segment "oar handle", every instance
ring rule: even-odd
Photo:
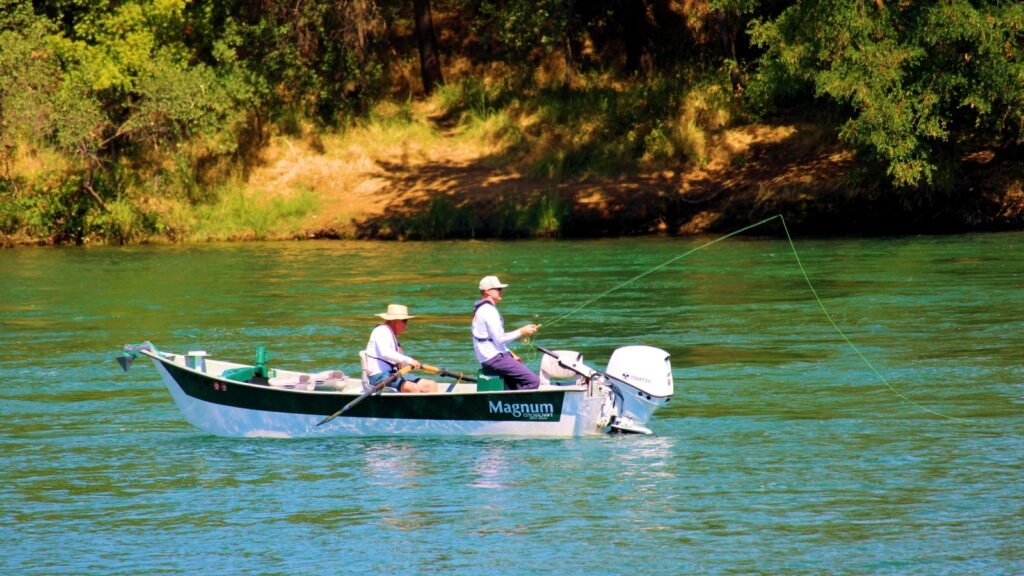
[[[469,382],[477,382],[477,378],[468,376],[460,372],[456,373],[451,372],[443,368],[425,364],[422,364],[420,369],[431,374],[435,374],[441,376]]]

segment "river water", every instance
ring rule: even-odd
[[[74,249],[19,249],[0,252],[0,457],[2,574],[287,574],[314,573],[422,574],[1024,574],[1024,233],[939,237],[796,241],[801,260],[826,309],[856,350],[838,334],[811,294],[785,239],[731,238],[660,269],[553,323],[573,307],[710,239],[415,243],[302,242]],[[207,435],[186,424],[148,361],[123,374],[113,361],[123,344],[150,340],[166,351],[204,349],[217,358],[250,362],[259,343],[268,346],[272,367],[357,371],[357,353],[387,303],[405,303],[416,315],[403,339],[404,348],[422,361],[452,369],[475,369],[468,330],[477,279],[493,272],[510,284],[501,307],[508,326],[544,321],[538,344],[583,352],[586,361],[600,369],[616,345],[649,344],[671,352],[677,391],[673,403],[650,422],[652,437],[594,437],[564,440],[486,438],[228,439]]]

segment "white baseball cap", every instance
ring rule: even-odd
[[[483,291],[486,290],[500,288],[504,288],[509,285],[501,283],[497,276],[490,275],[492,276],[486,276],[482,278],[479,284],[479,290]]]

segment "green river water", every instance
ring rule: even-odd
[[[886,382],[881,381],[832,326],[809,290],[785,239],[731,238],[659,270],[551,324],[578,304],[710,240],[660,238],[572,241],[401,243],[313,242],[0,251],[1,574],[1022,574],[1024,565],[1024,233],[959,236],[795,241],[802,261],[829,314]],[[271,366],[307,370],[338,368],[357,373],[357,354],[387,303],[406,303],[416,315],[402,341],[420,361],[461,370],[475,369],[468,326],[479,277],[494,273],[510,284],[501,307],[507,326],[547,321],[536,342],[547,347],[581,351],[586,362],[601,369],[616,346],[647,343],[671,353],[676,387],[674,400],[648,423],[656,435],[555,440],[490,438],[230,439],[206,435],[185,422],[150,362],[123,373],[113,361],[123,344],[150,340],[167,351],[205,350],[217,358],[251,363],[257,344],[268,346]],[[535,369],[540,360],[519,345]]]

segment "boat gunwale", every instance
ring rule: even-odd
[[[255,390],[302,394],[320,396],[359,397],[364,391],[353,392],[338,390],[307,390],[233,380],[189,367],[165,356],[166,355],[184,358],[186,354],[168,353],[144,349],[139,351],[143,354],[164,364],[173,366],[177,369],[192,373],[207,379],[235,386],[243,386]],[[535,394],[539,392],[571,391],[586,392],[587,386],[573,383],[564,385],[550,385],[535,389],[525,390],[481,390],[424,393],[408,394],[377,394],[379,398],[406,397],[412,396],[419,397],[442,397],[488,395],[500,394],[505,395],[522,395]],[[220,360],[213,360],[241,367],[252,367],[252,365],[241,364]],[[306,372],[286,370],[298,374],[311,374]],[[345,376],[358,382],[360,380]]]

